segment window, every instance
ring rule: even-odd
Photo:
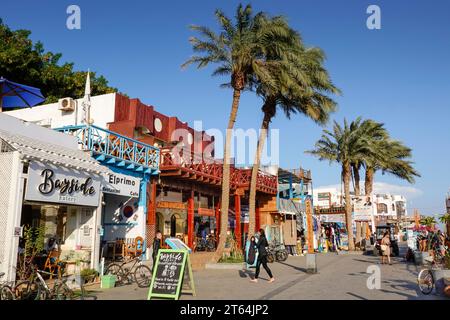
[[[386,204],[382,203],[378,203],[377,206],[377,213],[380,214],[384,213],[388,213],[388,209]]]

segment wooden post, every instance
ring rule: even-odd
[[[308,253],[314,253],[314,245],[313,240],[314,242],[313,231],[313,225],[312,210],[311,201],[310,199],[306,199],[305,204],[306,209],[307,225],[307,231],[308,249]]]
[[[216,228],[216,237],[217,241],[219,239],[220,229],[220,198],[215,205],[215,210]]]
[[[235,236],[237,241],[237,245],[240,249],[242,245],[241,228],[241,202],[240,195],[236,194],[235,194],[234,198],[235,212]]]
[[[360,221],[356,221],[356,246],[359,247],[361,246],[361,223]]]
[[[188,247],[193,248],[194,227],[194,191],[191,191],[191,195],[188,200],[188,208],[187,212],[188,220]]]

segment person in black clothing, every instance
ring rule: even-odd
[[[154,267],[156,263],[156,260],[158,252],[161,247],[162,235],[160,231],[158,230],[156,233],[153,243],[153,253],[152,251],[153,267]]]
[[[258,256],[256,268],[255,275],[254,279],[251,280],[251,282],[257,282],[259,276],[261,264],[268,274],[270,278],[269,282],[273,282],[275,280],[273,276],[271,271],[267,265],[267,253],[266,248],[269,245],[267,240],[265,236],[265,233],[263,229],[259,230],[260,235],[259,239],[256,245],[257,247],[258,252]]]

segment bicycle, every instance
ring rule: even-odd
[[[425,295],[430,294],[435,286],[435,280],[433,275],[433,271],[438,270],[442,270],[444,265],[444,256],[441,255],[439,251],[435,251],[434,257],[429,257],[425,258],[425,262],[429,265],[420,271],[417,279],[419,288],[421,292]]]
[[[150,286],[152,276],[152,272],[150,268],[142,263],[141,257],[139,256],[127,261],[120,263],[114,262],[108,265],[104,273],[106,275],[116,275],[116,281],[119,285],[124,283],[126,281],[129,283],[136,282],[139,288],[146,288]],[[132,264],[131,268],[125,266],[129,264]]]
[[[269,247],[267,251],[267,259],[269,263],[273,263],[275,261],[281,262],[286,261],[288,257],[288,253],[287,251],[282,244],[277,242],[274,242],[269,245]]]
[[[14,300],[15,298],[12,287],[10,285],[8,282],[1,282],[0,285],[0,300]],[[0,279],[6,274],[2,272],[1,274],[0,272]]]

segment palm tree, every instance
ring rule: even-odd
[[[420,174],[414,169],[412,161],[408,160],[412,156],[411,152],[412,150],[399,141],[386,138],[378,141],[375,145],[375,156],[373,157],[369,155],[364,159],[365,167],[365,194],[370,195],[373,190],[374,176],[376,171],[381,170],[383,174],[385,173],[389,173],[399,178],[407,181],[410,183],[414,183],[415,181],[414,177],[420,177]]]
[[[195,55],[182,65],[184,67],[191,64],[196,64],[199,69],[212,63],[220,65],[214,70],[213,75],[225,75],[230,76],[230,82],[224,85],[233,88],[233,96],[230,115],[228,123],[224,148],[224,158],[222,178],[221,211],[221,222],[218,249],[218,256],[222,253],[225,246],[228,220],[230,181],[230,155],[232,131],[235,122],[240,100],[241,92],[248,88],[250,77],[254,77],[263,82],[270,81],[268,70],[271,66],[271,62],[266,58],[270,53],[282,50],[282,43],[290,40],[284,29],[265,23],[266,15],[262,12],[252,16],[252,9],[250,5],[244,7],[240,4],[237,8],[234,24],[221,10],[216,10],[215,15],[219,23],[221,30],[219,34],[204,26],[191,26],[192,30],[199,32],[202,39],[195,37],[189,38],[194,51],[202,55]]]
[[[344,185],[346,220],[349,246],[349,250],[355,250],[352,223],[352,207],[350,195],[351,163],[361,162],[366,154],[373,154],[372,144],[368,141],[363,133],[364,126],[361,126],[361,118],[358,118],[350,124],[344,118],[344,126],[339,125],[336,121],[334,122],[333,131],[324,130],[321,139],[316,142],[315,149],[307,152],[319,158],[319,160],[327,160],[331,163],[336,162],[341,165],[341,175]]]
[[[383,141],[388,138],[388,131],[384,128],[384,124],[375,122],[375,121],[369,119],[361,122],[354,124],[359,126],[358,130],[359,130],[361,135],[364,135],[364,139],[374,147],[378,144],[379,141]],[[359,196],[361,194],[360,187],[360,176],[359,172],[361,168],[365,163],[365,159],[369,158],[370,154],[367,154],[363,159],[363,161],[355,161],[351,163],[352,171],[352,175],[354,186],[354,192],[355,196]],[[375,152],[372,157],[375,161],[379,156],[379,152]],[[384,153],[384,150],[379,151]]]
[[[262,97],[263,101],[262,111],[264,115],[253,166],[250,186],[249,205],[249,235],[253,235],[255,231],[255,210],[257,178],[259,169],[262,152],[271,120],[276,115],[277,107],[281,108],[288,119],[294,114],[299,113],[303,114],[320,124],[327,123],[329,113],[336,110],[336,103],[325,94],[340,94],[339,90],[333,85],[327,72],[323,67],[324,53],[318,48],[304,48],[299,34],[290,28],[284,18],[278,17],[271,21],[288,30],[291,34],[291,42],[283,52],[278,53],[276,57],[270,59],[281,61],[278,65],[270,70],[273,81],[264,83],[255,79],[252,84],[258,95]]]

